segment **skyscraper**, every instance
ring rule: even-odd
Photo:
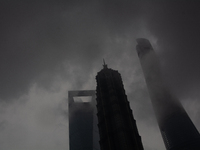
[[[141,39],[137,39],[138,45],[136,47],[141,64],[144,74],[149,93],[157,119],[160,130],[167,150],[200,150],[200,137],[199,133],[194,125],[183,107],[180,102],[171,92],[163,82],[159,64],[159,62],[153,49],[150,43],[147,39],[139,38]]]
[[[96,75],[97,87],[96,91],[97,99],[96,97],[97,103],[97,107],[98,125],[100,137],[100,146],[101,150],[143,150],[142,142],[141,141],[141,137],[139,136],[137,126],[132,114],[132,110],[130,109],[129,102],[127,99],[122,81],[121,75],[116,71],[108,68],[104,62],[103,69]]]
[[[69,104],[69,144],[70,150],[100,150],[99,143],[99,135],[97,125],[97,120],[95,103],[95,91],[93,90],[87,90],[82,91],[70,91],[68,92]],[[91,101],[86,101],[88,102],[79,101],[77,102],[73,99],[76,97],[83,97],[86,96],[90,96],[92,97]]]

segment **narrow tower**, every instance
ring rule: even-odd
[[[102,70],[98,73],[96,77],[97,85],[96,93],[97,97],[97,107],[98,125],[100,137],[100,146],[101,150],[143,150],[142,141],[141,143],[141,138],[138,133],[138,128],[137,130],[136,122],[133,117],[132,112],[129,105],[122,81],[121,75],[116,71],[108,68],[104,61]]]
[[[160,130],[167,150],[200,150],[200,137],[199,133],[184,109],[180,102],[170,91],[163,83],[160,68],[158,59],[150,43],[147,39],[140,38],[136,40],[138,44],[136,48],[141,64],[145,78],[147,86],[153,106],[157,119]]]

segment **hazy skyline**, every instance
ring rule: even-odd
[[[128,99],[130,103],[145,150],[165,150],[164,146],[152,108],[151,102],[149,97],[138,57],[136,51],[136,39],[141,37],[149,39],[154,49],[160,60],[165,81],[174,93],[180,100],[199,131],[200,129],[200,104],[199,100],[200,96],[199,92],[200,86],[200,69],[199,65],[200,61],[199,41],[200,37],[200,19],[199,2],[182,0],[170,1],[164,0],[160,1],[138,0],[97,0],[91,1],[69,0],[29,1],[21,0],[17,2],[12,0],[2,0],[0,3],[1,32],[0,57],[0,66],[1,70],[0,81],[0,150],[47,150],[66,150],[68,146],[67,93],[70,90],[92,90],[96,88],[95,75],[102,69],[103,57],[110,68],[119,71],[122,77]]]

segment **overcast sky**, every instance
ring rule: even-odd
[[[23,0],[1,0],[0,5],[0,67],[1,71],[0,76],[0,150],[64,150],[68,149],[68,128],[67,99],[69,90],[90,90],[96,88],[95,76],[102,68],[102,59],[104,58],[109,67],[120,72],[122,76],[127,96],[131,104],[131,106],[145,150],[165,150],[164,145],[158,127],[147,90],[138,57],[136,53],[136,43],[135,39],[141,37],[149,39],[153,46],[160,60],[165,81],[173,92],[181,101],[199,131],[200,129],[200,92],[200,64],[200,19],[199,2],[190,0],[96,0],[45,0],[41,1]]]

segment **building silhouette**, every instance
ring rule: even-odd
[[[97,120],[95,102],[96,104],[95,97],[95,90],[85,90],[83,91],[68,91],[68,95],[69,103],[68,102],[69,110],[69,144],[70,150],[100,150],[99,143],[99,136],[97,124]],[[92,96],[91,101],[84,102],[82,101],[75,101],[75,97],[85,97],[87,96]]]
[[[173,95],[169,89],[163,82],[158,59],[150,43],[147,39],[139,38],[141,39],[137,39],[137,43],[138,43],[137,47],[136,47],[141,64],[144,74],[147,86],[156,116],[163,140],[167,150],[200,150],[200,135],[196,128],[178,99]]]
[[[139,136],[137,126],[132,114],[132,110],[130,109],[129,102],[127,99],[122,81],[121,75],[116,71],[108,68],[104,61],[103,69],[98,73],[96,77],[97,85],[96,92],[97,108],[98,124],[100,139],[100,146],[101,150],[143,150],[142,142],[141,141],[141,137]]]

